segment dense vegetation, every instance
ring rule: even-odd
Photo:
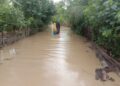
[[[10,32],[15,30],[24,29],[30,28],[31,32],[37,31],[41,30],[41,27],[50,22],[51,18],[55,12],[55,8],[52,2],[48,0],[0,0],[0,31],[5,31]]]
[[[67,0],[68,6],[67,8],[69,17],[70,24],[72,28],[72,30],[81,35],[87,36],[88,37],[93,41],[97,43],[97,44],[101,46],[108,51],[109,55],[117,59],[120,59],[120,0]]]

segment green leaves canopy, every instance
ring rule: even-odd
[[[6,5],[7,4],[3,5],[4,4],[0,5],[0,31],[4,30],[9,31],[13,30],[14,29],[20,28],[25,26],[25,24],[23,12],[18,9],[13,7],[14,6]]]
[[[32,18],[31,25],[30,26],[34,28],[38,28],[46,24],[48,24],[51,19],[51,16],[54,14],[55,10],[53,3],[48,0],[15,0],[19,3],[18,5],[15,1],[14,6],[21,9],[24,13],[26,20],[28,20]]]
[[[53,3],[48,0],[0,0],[0,28],[2,32],[3,29],[8,31],[11,30],[9,31],[16,29],[28,27],[32,29],[36,30],[41,27],[49,23],[51,19],[51,18],[54,14],[55,10],[55,8],[53,4]]]

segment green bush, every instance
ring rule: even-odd
[[[70,5],[68,6],[69,20],[72,27],[72,30],[76,32],[81,35],[84,35],[88,33],[84,31],[86,28],[91,30],[92,31],[91,36],[92,40],[98,44],[99,45],[103,47],[108,50],[109,54],[113,57],[117,59],[120,59],[120,44],[119,46],[120,40],[120,1],[118,0],[75,0],[71,1],[71,0],[69,1]],[[75,11],[76,10],[78,11]]]
[[[1,5],[0,8],[0,31],[4,31],[3,30],[7,31],[11,31],[17,29],[21,28],[19,27],[24,27],[25,25],[24,16],[22,11],[20,11],[20,10],[8,5],[9,6]]]
[[[51,1],[47,0],[0,0],[0,31],[6,30],[7,31],[11,31],[23,28],[30,28],[32,32],[36,31],[40,31],[42,26],[48,25],[51,20],[51,19],[55,12],[55,7],[53,3]]]
[[[53,16],[55,12],[55,8],[53,4],[53,3],[48,0],[15,0],[18,2],[14,2],[14,6],[18,8],[23,11],[23,12],[25,16],[26,21],[27,21],[32,18],[32,20],[30,24],[29,23],[29,27],[36,29],[35,28],[37,29],[47,24],[51,21],[51,17]]]

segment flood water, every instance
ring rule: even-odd
[[[95,69],[100,67],[100,64],[98,60],[95,55],[95,52],[91,49],[89,48],[90,44],[89,42],[88,42],[83,38],[72,33],[69,28],[65,27],[61,27],[61,34],[57,36],[52,36],[50,30],[45,31],[32,36],[21,40],[15,43],[4,48],[1,55],[4,60],[2,65],[1,63],[0,66],[0,86],[120,86],[120,79],[117,75],[113,73],[109,74],[111,76],[115,79],[115,82],[108,81],[104,82],[98,81],[95,80]],[[15,49],[16,53],[14,56],[10,54],[9,50],[11,49]]]

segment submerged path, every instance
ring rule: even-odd
[[[98,81],[95,80],[95,69],[100,67],[100,64],[98,60],[95,55],[95,52],[89,48],[90,44],[83,38],[76,35],[71,32],[69,28],[65,27],[62,27],[61,35],[57,36],[52,36],[49,31],[42,32],[30,37],[24,39],[17,42],[12,45],[8,46],[3,49],[3,52],[2,56],[7,59],[10,58],[9,52],[9,49],[14,48],[16,49],[16,54],[14,58],[10,60],[5,60],[3,64],[0,64],[0,86],[120,86],[120,79],[114,74],[110,74],[115,80],[115,82],[108,81],[104,82]]]

